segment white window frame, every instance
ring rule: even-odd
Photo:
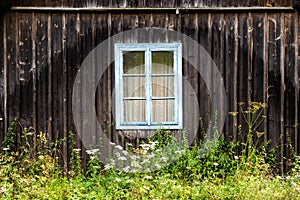
[[[182,43],[114,43],[115,59],[115,111],[116,129],[119,130],[156,129],[182,129],[183,123],[183,113],[182,90]],[[136,122],[126,124],[123,119],[124,115],[123,90],[124,79],[123,78],[123,51],[145,51],[145,63],[146,67],[145,71],[146,77],[146,117],[146,123],[140,123]],[[166,123],[163,122],[159,124],[151,123],[152,101],[151,66],[152,68],[151,53],[154,51],[169,51],[173,52],[174,78],[174,112],[175,121]]]

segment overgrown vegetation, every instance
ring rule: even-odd
[[[60,155],[60,146],[65,140],[59,140],[48,144],[45,133],[37,133],[32,129],[23,128],[15,118],[6,135],[0,156],[0,197],[4,199],[300,199],[300,177],[299,158],[295,156],[292,171],[285,175],[278,175],[274,170],[276,153],[274,149],[269,149],[269,143],[262,140],[264,133],[257,131],[263,119],[263,110],[266,105],[261,103],[251,102],[246,104],[241,104],[241,111],[231,113],[235,120],[238,115],[242,115],[248,127],[237,126],[241,139],[237,142],[226,142],[223,136],[213,142],[207,142],[203,145],[195,145],[187,150],[181,147],[187,147],[187,141],[183,137],[179,140],[174,137],[170,131],[160,130],[153,137],[141,144],[138,148],[134,148],[128,143],[125,151],[122,147],[112,143],[113,148],[120,150],[113,158],[110,163],[103,164],[98,160],[99,149],[88,150],[89,158],[87,170],[83,171],[80,164],[80,150],[75,148],[74,134],[69,132],[69,142],[71,150],[70,167],[69,172],[65,175],[57,159]],[[178,154],[180,158],[168,165],[162,165],[170,161],[162,155]],[[22,137],[22,146],[17,149],[16,142],[16,134],[18,130],[23,130]],[[155,171],[147,170],[153,161],[158,165]],[[166,148],[166,152],[160,152]],[[207,154],[202,153],[209,150]],[[135,156],[133,161],[131,155]],[[31,145],[33,140],[35,145]]]

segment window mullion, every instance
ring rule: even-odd
[[[151,86],[151,52],[149,48],[148,47],[145,53],[146,55],[146,83],[145,87],[146,91],[146,118],[148,126],[152,125],[151,124],[151,109],[152,99],[151,95],[152,91]]]

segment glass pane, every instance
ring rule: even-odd
[[[145,52],[141,51],[135,51],[131,52],[124,52],[124,74],[145,74]]]
[[[167,76],[163,77],[152,77],[152,96],[155,97],[174,97],[174,76]]]
[[[145,97],[145,77],[124,77],[124,97]]]
[[[153,100],[152,103],[152,114],[153,112],[152,120],[154,123],[173,122],[175,121],[174,110],[175,106],[174,105],[174,100]]]
[[[159,51],[155,52],[152,52],[152,74],[172,74],[174,73],[173,60],[173,52],[163,51]]]
[[[146,112],[145,100],[124,100],[124,121],[125,123],[140,122],[146,122],[145,118],[146,116],[145,110]]]

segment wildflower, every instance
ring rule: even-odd
[[[166,157],[162,157],[161,159],[164,163],[165,161],[166,163],[167,159]]]
[[[94,155],[100,150],[98,149],[92,149],[90,150],[86,150],[86,153],[89,155]]]
[[[123,171],[127,173],[128,171],[129,173],[130,167],[131,166],[126,166],[128,167],[123,168]]]
[[[234,117],[239,113],[237,112],[230,112],[228,113]]]
[[[115,181],[116,182],[120,182],[122,180],[120,178],[116,178]]]
[[[115,152],[116,157],[119,158],[120,157],[120,153],[119,152]]]
[[[82,150],[78,148],[76,149],[74,149],[72,150],[78,153]]]
[[[139,168],[141,167],[138,162],[134,161],[131,163],[131,165],[132,167]]]
[[[112,142],[110,142],[110,145],[115,146],[116,144]]]
[[[144,179],[146,179],[150,180],[153,179],[153,177],[148,175],[144,177],[146,178]]]
[[[152,154],[148,154],[147,157],[147,158],[152,159],[150,158],[154,158],[155,154],[151,153]]]
[[[113,165],[109,164],[107,164],[104,166],[104,170],[108,170],[113,168]]]
[[[5,151],[9,150],[9,148],[3,148],[3,151]]]
[[[128,159],[124,156],[120,156],[119,158],[118,156],[118,160],[126,161]]]
[[[123,155],[128,156],[130,154],[125,150],[122,151]]]
[[[120,150],[123,150],[123,147],[119,145],[118,145],[114,147],[118,149]]]
[[[161,169],[161,166],[157,163],[156,162],[155,166],[157,169]]]

